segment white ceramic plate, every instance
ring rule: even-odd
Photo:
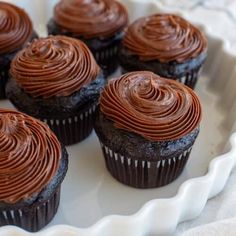
[[[230,44],[222,37],[211,31],[215,26],[210,19],[205,21],[195,12],[176,9],[187,18],[196,22],[205,22],[205,26],[201,26],[207,35],[209,42],[209,54],[203,75],[199,80],[196,90],[200,97],[203,105],[203,119],[200,134],[194,147],[189,161],[183,173],[177,180],[165,187],[149,190],[139,190],[122,185],[112,178],[105,167],[98,140],[94,133],[82,143],[67,147],[70,157],[69,170],[63,183],[61,201],[57,215],[45,230],[35,235],[59,236],[64,235],[93,236],[121,236],[166,235],[174,231],[178,223],[198,216],[204,207],[208,199],[216,195],[223,189],[236,160],[236,134],[231,137],[232,150],[223,155],[227,141],[234,127],[236,112],[235,92],[236,82],[233,78],[235,74],[234,67],[236,57],[229,53]],[[25,8],[33,19],[35,27],[41,35],[45,35],[45,25],[52,13],[52,8],[55,1],[50,0],[25,0],[19,1],[15,0],[7,2],[13,2]],[[140,0],[122,0],[130,11],[131,21],[141,16],[163,11],[168,11],[172,9],[154,1]],[[23,236],[32,235],[14,227],[9,226],[0,228],[0,236],[16,235]],[[12,107],[8,101],[0,101],[0,107]]]

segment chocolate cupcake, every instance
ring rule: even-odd
[[[101,95],[100,102],[100,109],[98,110],[95,122],[95,130],[100,141],[108,171],[119,181],[127,185],[139,188],[151,188],[163,186],[171,182],[180,175],[189,157],[191,150],[199,132],[199,125],[201,118],[201,107],[199,99],[192,89],[176,81],[160,77],[151,72],[142,71],[123,74],[119,79],[110,80]]]
[[[109,75],[117,69],[118,65],[117,55],[121,40],[123,36],[123,31],[128,22],[128,15],[124,6],[117,1],[113,0],[62,0],[54,7],[54,17],[48,22],[48,33],[54,35],[65,35],[79,39],[85,42],[92,52],[96,60],[103,70],[106,75]]]
[[[0,226],[11,225],[18,226],[29,231],[37,231],[49,223],[57,212],[60,198],[60,187],[67,171],[68,161],[68,156],[65,148],[60,145],[59,141],[47,125],[42,122],[22,113],[12,110],[0,109],[0,200]]]
[[[154,15],[138,19],[132,24],[128,28],[123,41],[119,56],[121,65],[124,72],[140,70],[146,70],[151,71],[159,75],[167,78],[176,79],[191,88],[194,88],[198,78],[200,70],[207,56],[207,40],[201,31],[180,16],[169,14],[156,14]]]
[[[32,24],[30,19],[26,12],[18,7],[8,3],[0,1],[0,60],[0,99],[5,98],[5,86],[8,79],[8,72],[10,67],[10,63],[15,54],[26,45],[26,43],[37,37],[36,33],[33,30]]]
[[[93,128],[93,122],[95,110],[97,106],[100,92],[105,83],[104,77],[91,53],[87,47],[82,41],[64,36],[52,36],[35,40],[23,50],[19,52],[12,62],[10,71],[11,77],[6,87],[7,96],[17,109],[46,122],[49,126],[56,134],[61,142],[67,145],[81,141],[89,135]]]

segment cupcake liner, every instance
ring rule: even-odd
[[[7,67],[8,68],[4,67],[6,68],[1,68],[0,73],[0,99],[5,99],[6,97],[5,88],[8,78],[8,74],[9,68]]]
[[[116,42],[105,48],[96,50],[91,49],[95,58],[95,59],[99,65],[100,65],[104,72],[104,73],[106,76],[112,74],[118,67],[118,51],[120,43],[121,42]]]
[[[87,137],[92,132],[93,128],[93,124],[95,111],[97,107],[97,102],[96,102],[87,107],[82,111],[72,115],[66,118],[39,118],[47,124],[56,135],[61,142],[65,145],[70,145],[81,141]]]
[[[51,198],[46,201],[42,202],[38,202],[34,206],[34,204],[28,207],[24,207],[15,209],[13,208],[10,210],[6,210],[0,211],[0,226],[10,225],[14,225],[22,228],[29,231],[34,232],[38,231],[41,229],[50,222],[56,213],[59,205],[60,197],[60,186],[58,186]]]
[[[200,66],[200,67],[192,69],[192,70],[188,72],[183,76],[179,78],[177,78],[178,81],[186,85],[192,89],[194,89],[198,79],[199,75],[201,72],[202,66]]]
[[[191,152],[192,146],[187,149],[183,151],[181,155],[176,156],[163,160],[155,161],[151,161],[137,160],[120,154],[115,152],[107,146],[101,143],[103,154],[105,158],[106,166],[108,170],[114,178],[123,183],[130,186],[138,188],[153,188],[162,186],[167,184],[171,182],[177,178],[182,172]]]

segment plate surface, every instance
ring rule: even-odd
[[[236,103],[234,103],[236,82],[233,82],[235,57],[228,52],[229,45],[215,34],[211,33],[210,25],[202,27],[208,37],[209,43],[208,59],[205,66],[203,75],[197,84],[196,91],[200,97],[203,107],[203,117],[200,134],[192,151],[190,159],[180,177],[172,183],[164,187],[150,190],[140,190],[125,186],[113,179],[106,169],[97,137],[94,133],[81,143],[67,147],[70,157],[69,170],[63,183],[60,207],[57,214],[46,230],[37,235],[97,235],[101,236],[108,235],[139,236],[147,234],[155,235],[171,233],[179,222],[193,218],[200,214],[208,199],[221,191],[234,165],[236,158],[236,151],[234,147],[227,153],[222,156],[218,156],[230,149],[225,146],[234,126],[235,115],[234,108]],[[28,0],[18,1],[10,1],[25,8],[33,19],[35,27],[41,34],[45,35],[45,25],[52,13],[52,8],[55,1],[43,0]],[[130,11],[131,21],[141,16],[172,9],[153,1],[129,0],[122,0]],[[0,235],[29,235],[13,227],[3,227],[0,231]],[[0,107],[12,107],[8,101],[0,101]],[[175,10],[190,19],[188,13],[175,8]],[[81,228],[71,228],[67,226],[53,226],[63,224]],[[232,143],[236,143],[235,136],[232,136]],[[197,22],[197,12],[193,20]]]

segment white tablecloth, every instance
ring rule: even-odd
[[[180,224],[177,228],[175,236],[194,236],[199,235],[203,236],[204,235],[209,236],[236,235],[236,170],[234,170],[231,175],[225,188],[219,195],[209,201],[200,216],[194,220]]]

